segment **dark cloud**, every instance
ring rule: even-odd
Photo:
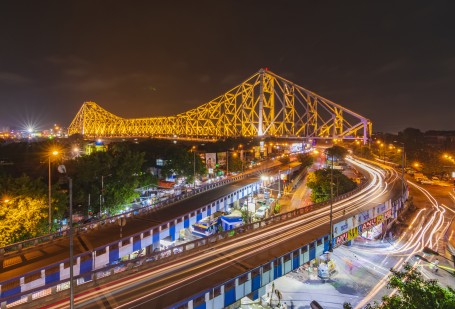
[[[15,73],[5,72],[1,72],[0,70],[0,83],[9,84],[21,85],[28,84],[31,82],[31,79],[25,76]]]

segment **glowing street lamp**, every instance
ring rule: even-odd
[[[51,198],[51,157],[53,156],[55,157],[60,153],[56,150],[55,150],[50,153],[49,152],[48,161],[48,205],[49,209],[48,222],[49,226],[48,227],[48,232],[51,233],[52,221],[52,217]]]

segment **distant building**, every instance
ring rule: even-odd
[[[424,133],[424,137],[425,143],[427,146],[435,149],[445,149],[443,150],[455,149],[455,131],[436,131],[432,130]]]
[[[95,141],[97,142],[88,143],[85,147],[85,154],[88,155],[93,154],[91,153],[102,151],[106,152],[108,148],[102,141]]]

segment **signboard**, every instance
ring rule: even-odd
[[[384,218],[385,220],[392,217],[392,209],[387,210],[384,214]]]
[[[302,143],[293,143],[292,145],[291,143],[290,149],[291,153],[300,152],[303,150],[303,146]]]
[[[344,233],[342,234],[336,238],[336,246],[342,245],[344,243],[348,241],[348,233]]]
[[[357,227],[350,229],[347,234],[347,236],[348,240],[351,240],[359,236],[359,228]]]
[[[226,166],[226,152],[218,152],[217,155],[217,162],[219,166]]]
[[[362,226],[361,231],[364,232],[373,228],[376,224],[376,218],[374,218],[362,224]]]
[[[216,153],[206,153],[205,158],[206,156],[206,166],[210,174],[210,170],[212,170],[212,174],[215,167],[216,161]]]

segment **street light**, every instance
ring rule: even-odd
[[[100,206],[100,217],[99,217],[101,220],[102,212],[102,206],[104,203],[104,177],[108,177],[113,175],[111,174],[107,175],[102,175],[101,178],[101,183]]]
[[[193,187],[195,190],[196,186],[196,181],[195,183],[196,178],[195,177],[196,173],[195,158],[196,146],[192,146],[193,158]]]
[[[74,309],[74,273],[73,269],[74,265],[73,256],[74,256],[73,231],[73,218],[72,195],[72,179],[66,175],[66,168],[63,164],[58,167],[59,172],[64,175],[68,182],[69,196],[69,229],[70,251],[70,260],[69,264],[70,270],[70,309]]]
[[[52,216],[51,197],[51,157],[54,156],[54,157],[58,155],[60,153],[56,150],[55,150],[48,154],[48,205],[49,209],[48,222],[48,230],[49,234],[51,233],[52,223]]]

